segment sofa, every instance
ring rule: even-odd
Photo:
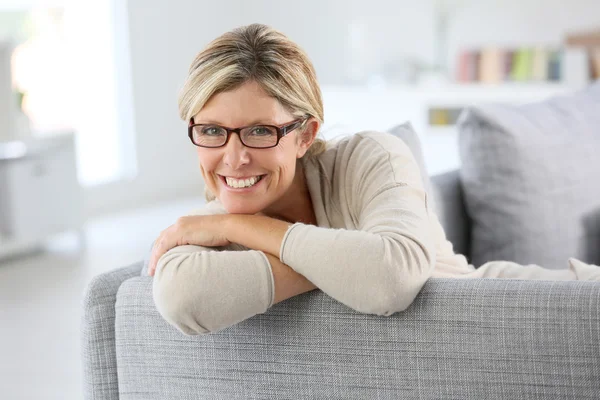
[[[385,317],[358,313],[317,290],[278,303],[267,311],[221,331],[201,336],[186,336],[163,320],[153,305],[152,278],[145,276],[143,261],[93,277],[83,296],[82,355],[85,399],[103,400],[158,399],[594,399],[600,398],[600,282],[499,279],[429,279],[408,310]],[[461,169],[429,178],[423,173],[427,191],[432,191],[438,216],[455,250],[477,266],[486,261],[485,249],[491,251],[488,260],[503,258],[521,262],[538,262],[526,244],[489,247],[490,236],[498,232],[498,241],[505,240],[521,222],[527,227],[542,214],[533,211],[546,206],[530,201],[531,196],[547,196],[577,190],[576,171],[565,175],[569,185],[559,178],[526,195],[506,187],[505,175],[529,188],[528,176],[519,176],[518,136],[532,120],[518,115],[534,115],[540,107],[569,114],[552,102],[526,108],[502,105],[472,108],[464,113],[460,122]],[[569,214],[562,223],[561,239],[589,243],[600,229],[600,221],[584,217],[583,231],[568,226],[576,216]],[[600,127],[592,115],[589,125],[583,124],[579,99],[565,97],[556,101],[576,104],[576,121],[569,123],[581,132],[589,128],[600,138]],[[418,162],[423,166],[418,137],[405,125],[394,130],[412,149]],[[584,244],[567,249],[583,261],[598,264],[597,254]],[[600,209],[600,195],[583,207],[573,193],[568,200],[586,216]],[[567,259],[550,259],[551,245],[539,259],[552,268],[567,268]],[[511,148],[509,163],[515,170],[494,163],[494,155],[503,154],[503,146]],[[535,183],[541,177],[529,158],[527,172]],[[599,144],[592,135],[581,134],[590,141],[580,152]],[[599,185],[590,181],[581,186],[591,195]],[[544,245],[544,235],[536,234],[533,251]],[[600,95],[597,110],[594,100],[587,113],[600,115]],[[545,126],[533,124],[528,135]],[[492,215],[493,226],[485,219]]]

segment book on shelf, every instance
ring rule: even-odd
[[[548,81],[548,76],[549,53],[546,49],[540,48],[535,48],[532,55],[531,76],[532,80],[537,81]]]
[[[458,82],[464,82],[499,83],[508,81],[523,82],[545,82],[561,80],[563,69],[563,50],[542,47],[530,48],[509,48],[488,47],[480,49],[462,51],[458,57],[456,78]]]
[[[591,63],[592,77],[595,81],[596,80],[600,79],[600,47],[599,47],[591,51],[591,56],[590,61]]]
[[[510,74],[511,79],[515,81],[526,81],[531,80],[533,51],[529,49],[521,49],[517,51],[514,60],[513,67]]]
[[[463,51],[459,56],[457,68],[457,74],[456,79],[460,82],[473,82],[479,80],[479,57],[478,52],[474,51]]]
[[[470,66],[470,61],[471,53],[466,51],[459,53],[458,63],[457,66],[456,79],[460,82],[468,82],[470,79],[470,74],[469,70]]]
[[[440,127],[445,126],[451,126],[455,125],[459,117],[463,110],[463,107],[433,107],[428,110],[428,122],[430,126],[436,126]]]
[[[562,76],[561,59],[561,53],[556,50],[549,53],[548,72],[548,77],[549,81],[560,81]]]
[[[470,60],[471,64],[471,68],[469,70],[470,76],[469,74],[470,81],[476,81],[479,79],[480,73],[480,67],[481,53],[479,52],[474,52],[471,57]]]
[[[479,62],[479,81],[487,83],[500,83],[504,78],[504,54],[502,50],[498,48],[486,48],[481,51]]]
[[[503,77],[506,81],[508,76],[509,77],[513,67],[513,62],[515,54],[515,51],[511,49],[507,49],[509,50],[505,50],[503,58]]]

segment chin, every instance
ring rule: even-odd
[[[253,215],[262,211],[263,207],[255,205],[251,205],[246,203],[245,204],[241,204],[237,202],[230,202],[226,201],[221,201],[224,207],[229,214],[240,214]]]

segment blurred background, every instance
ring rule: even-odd
[[[270,1],[132,0],[0,0],[0,399],[80,399],[82,390],[79,348],[82,293],[92,276],[142,259],[149,253],[151,242],[180,216],[203,205],[203,188],[193,146],[187,137],[185,122],[178,120],[177,97],[193,57],[213,38],[238,26],[258,22],[278,28],[302,46],[313,60],[324,95],[325,123],[321,134],[328,139],[366,129],[385,130],[409,120],[421,138],[428,173],[432,175],[456,169],[460,164],[455,123],[461,111],[472,103],[491,102],[525,103],[580,89],[600,77],[600,2],[593,0],[486,0],[471,1],[341,0]]]

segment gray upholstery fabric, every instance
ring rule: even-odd
[[[488,399],[597,399],[600,392],[600,283],[580,281],[528,281],[497,279],[431,279],[407,311],[386,317],[359,314],[317,290],[277,304],[268,311],[217,333],[196,337],[185,336],[161,319],[152,302],[150,277],[138,277],[126,281],[118,292],[116,310],[116,340],[120,399],[332,399],[429,399],[452,398]]]
[[[83,301],[83,315],[81,323],[83,379],[84,398],[90,400],[119,400],[116,358],[114,337],[115,333],[115,306],[117,291],[123,281],[138,275],[143,263],[139,262],[126,267],[117,269],[94,277],[88,285],[85,291]]]
[[[461,184],[459,170],[449,172],[431,177],[433,193],[437,206],[437,215],[444,229],[447,238],[453,245],[455,253],[463,254],[470,261],[470,244],[471,240],[470,233],[471,225],[464,204],[463,188]]]
[[[544,102],[519,106],[497,105],[478,106],[465,113],[460,121],[459,145],[462,164],[461,175],[468,212],[473,221],[471,261],[476,267],[493,260],[506,260],[524,264],[534,264],[553,269],[565,269],[570,256],[592,264],[600,264],[600,114],[600,82],[587,90],[570,95],[554,98]]]
[[[405,144],[409,147],[420,169],[424,187],[428,195],[428,201],[431,208],[437,209],[432,187],[431,180],[427,172],[420,140],[411,123],[409,121],[391,128],[387,131],[403,140]]]

